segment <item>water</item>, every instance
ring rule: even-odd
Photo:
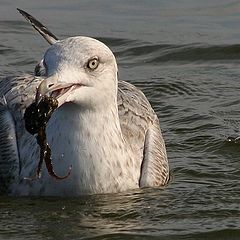
[[[227,141],[228,137],[239,136],[240,116],[239,104],[240,74],[240,33],[239,28],[240,16],[239,11],[240,5],[239,1],[219,0],[148,1],[87,1],[63,0],[31,2],[24,0],[17,6],[30,12],[44,23],[60,38],[76,35],[86,35],[96,37],[109,45],[116,55],[119,65],[120,78],[132,82],[145,92],[161,120],[161,126],[166,142],[173,178],[170,184],[165,190],[155,189],[144,189],[115,194],[89,196],[71,199],[43,198],[18,198],[0,197],[0,239],[240,239],[240,189],[239,185],[240,175],[240,148],[239,141]],[[32,72],[36,62],[40,59],[48,45],[16,12],[15,5],[8,1],[1,0],[0,17],[0,76],[19,74],[23,72]]]

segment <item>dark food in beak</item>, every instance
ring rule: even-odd
[[[66,176],[60,177],[56,175],[53,169],[52,161],[51,156],[51,150],[47,142],[46,137],[46,125],[55,109],[58,107],[58,102],[55,98],[43,96],[41,100],[38,105],[35,101],[27,108],[24,114],[25,126],[28,132],[33,135],[37,133],[37,141],[40,147],[40,158],[37,170],[36,177],[30,178],[25,178],[31,180],[37,179],[41,178],[42,164],[44,160],[48,171],[49,175],[59,180],[66,179],[70,175],[71,171],[71,166]]]
[[[31,105],[27,107],[25,112],[24,114],[25,126],[28,132],[32,134],[33,135],[37,133],[41,127],[47,126],[46,125],[55,109],[57,108],[58,104],[57,100],[53,98],[45,96],[44,96],[38,105],[34,101]]]

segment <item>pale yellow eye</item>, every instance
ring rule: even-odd
[[[92,70],[96,69],[98,67],[99,63],[99,62],[98,58],[92,58],[94,59],[90,59],[88,62],[87,67]]]

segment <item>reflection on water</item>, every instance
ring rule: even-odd
[[[38,239],[79,239],[86,237],[110,239],[124,237],[138,236],[139,238],[146,239],[159,236],[171,236],[171,239],[177,239],[182,236],[215,236],[216,238],[222,235],[226,237],[230,233],[233,235],[240,233],[235,224],[238,222],[239,212],[232,203],[238,196],[234,193],[236,189],[229,185],[229,189],[223,188],[221,190],[230,190],[227,199],[223,198],[220,202],[216,187],[218,183],[211,184],[196,182],[190,182],[182,179],[181,184],[172,183],[170,187],[165,191],[148,189],[133,191],[127,193],[91,196],[74,199],[67,199],[45,198],[1,199],[0,212],[2,217],[0,234],[19,239],[24,238],[28,235]],[[208,195],[210,190],[213,195]],[[179,170],[177,175],[181,174]]]
[[[143,2],[114,1],[114,3],[94,1],[53,1],[49,3],[45,0],[40,3],[22,1],[22,8],[32,13],[46,24],[61,38],[77,34],[94,36],[110,46],[116,55],[119,65],[120,78],[131,82],[143,90],[150,100],[159,117],[166,142],[173,178],[167,189],[142,189],[119,194],[97,195],[71,199],[43,198],[0,198],[0,238],[5,239],[138,239],[238,239],[240,235],[239,207],[240,201],[239,177],[240,173],[240,146],[238,141],[228,141],[229,137],[238,137],[240,116],[239,107],[240,70],[239,65],[240,54],[239,17],[236,13],[240,3],[234,1],[230,2],[225,0],[215,1],[159,1]],[[48,46],[17,13],[9,1],[3,1],[0,11],[0,76],[19,74],[23,72],[32,72],[35,64],[39,61]]]

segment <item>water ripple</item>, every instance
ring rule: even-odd
[[[183,64],[194,63],[219,62],[240,61],[240,44],[230,45],[213,45],[193,44],[181,45],[159,44],[142,44],[136,41],[135,45],[139,45],[141,46],[128,47],[122,50],[116,51],[117,56],[125,61],[130,62],[134,57],[134,62],[139,64],[153,64],[155,65],[161,63],[178,63]]]

